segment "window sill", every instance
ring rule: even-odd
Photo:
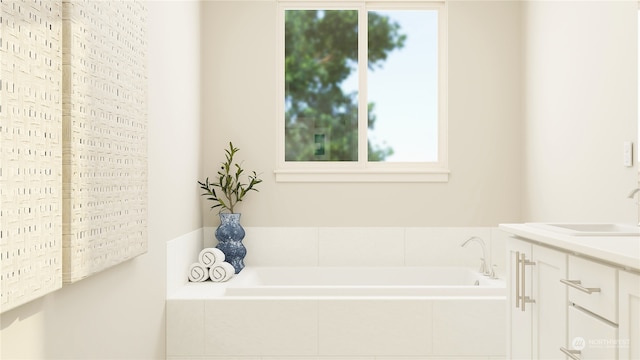
[[[443,183],[448,182],[450,170],[443,168],[441,169],[338,169],[283,169],[275,170],[276,182],[296,182],[300,183],[305,182],[330,183],[438,183]]]

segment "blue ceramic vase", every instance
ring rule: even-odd
[[[225,261],[233,265],[236,275],[245,267],[243,260],[246,255],[247,251],[242,242],[245,236],[245,231],[240,223],[240,214],[236,213],[219,213],[221,223],[215,232],[215,236],[218,241],[216,248],[220,249],[225,255]]]

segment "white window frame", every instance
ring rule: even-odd
[[[406,1],[402,2],[376,1],[357,1],[345,2],[332,0],[323,2],[311,1],[279,1],[277,21],[277,89],[276,93],[277,129],[277,164],[275,172],[277,182],[449,182],[448,152],[447,59],[447,7],[445,2]],[[285,10],[317,10],[359,10],[358,72],[359,76],[358,147],[358,160],[339,162],[309,161],[285,161],[285,77],[284,58]],[[368,10],[438,10],[438,16],[438,160],[434,162],[369,162],[367,146],[368,133],[367,94],[367,36],[366,25]]]

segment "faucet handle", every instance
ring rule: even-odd
[[[487,265],[485,260],[482,256],[480,259],[480,265],[479,272],[484,275],[487,275],[488,273]]]
[[[490,279],[498,279],[498,278],[495,271],[497,267],[497,264],[493,264],[489,275]]]

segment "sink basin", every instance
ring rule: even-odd
[[[640,227],[628,224],[598,223],[530,223],[530,225],[547,230],[574,236],[640,236]]]

